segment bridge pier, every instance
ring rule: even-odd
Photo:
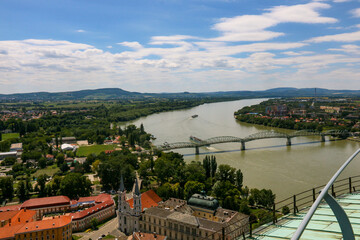
[[[241,141],[241,151],[244,151],[246,149],[245,146],[245,142],[243,141]]]
[[[287,137],[287,141],[286,144],[287,146],[291,146],[291,138],[289,137]]]
[[[325,142],[325,135],[321,135],[321,142]]]
[[[199,155],[199,147],[197,145],[195,148],[195,154],[198,155]]]

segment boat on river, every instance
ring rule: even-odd
[[[199,116],[196,114],[191,116],[193,118],[197,118]]]

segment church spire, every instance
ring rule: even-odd
[[[138,196],[141,194],[139,189],[137,177],[135,179],[135,190],[134,194]]]
[[[123,178],[122,174],[121,173],[121,177],[119,190],[120,192],[124,192],[125,190]]]

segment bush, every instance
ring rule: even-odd
[[[288,206],[284,206],[282,209],[282,214],[284,214],[285,215],[290,213],[290,210]]]

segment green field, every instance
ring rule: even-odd
[[[2,134],[2,140],[5,140],[13,138],[18,138],[20,137],[19,133],[6,133]]]
[[[48,166],[44,169],[40,169],[33,174],[32,176],[38,177],[39,176],[43,174],[45,174],[49,176],[53,176],[57,171],[60,171],[59,166],[58,168],[56,164],[55,164],[51,166]]]
[[[80,157],[81,156],[86,156],[93,153],[97,155],[102,152],[106,150],[114,150],[116,147],[116,145],[93,145],[91,146],[82,146],[77,150],[77,154],[76,155]]]

